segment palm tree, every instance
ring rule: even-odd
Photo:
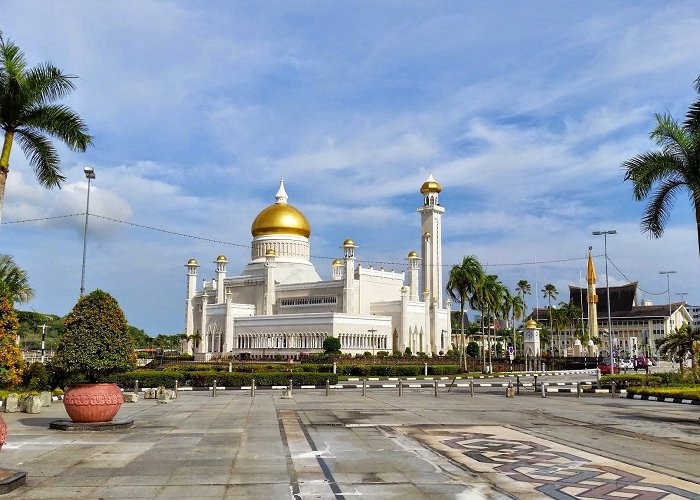
[[[684,368],[684,361],[687,353],[691,354],[691,370],[694,377],[697,375],[697,355],[700,351],[700,328],[695,328],[689,325],[685,324],[674,332],[665,337],[656,340],[656,346],[659,350],[659,354],[663,356],[668,355],[679,360],[680,366],[680,372],[683,376]]]
[[[27,302],[34,296],[34,290],[30,287],[27,275],[25,271],[16,265],[12,257],[8,255],[0,255],[0,282],[4,283],[10,298],[13,302]]]
[[[520,295],[522,302],[525,304],[525,295],[531,295],[532,291],[531,286],[527,280],[521,280],[517,282],[516,290]],[[525,305],[524,310],[527,309]]]
[[[698,249],[700,253],[700,100],[691,106],[685,123],[681,125],[668,113],[655,115],[658,126],[649,134],[661,150],[646,152],[624,162],[621,167],[625,169],[625,179],[633,183],[633,197],[638,201],[651,197],[644,211],[641,223],[642,230],[657,239],[662,236],[669,217],[672,204],[675,197],[683,191],[691,198],[695,214],[698,239]],[[700,77],[696,82],[696,87],[700,92]]]
[[[548,308],[550,312],[550,322],[551,320],[551,309],[552,311],[551,301],[556,299],[558,295],[558,291],[554,284],[549,283],[545,285],[541,291],[543,294],[543,298],[549,299],[548,300],[549,305]]]
[[[516,346],[516,335],[515,324],[516,320],[522,320],[525,314],[526,310],[526,306],[521,296],[515,295],[511,297],[509,306],[512,316],[512,338],[514,353],[517,351]]]
[[[464,326],[465,304],[471,302],[476,290],[477,285],[481,280],[483,273],[483,268],[475,256],[464,257],[461,265],[454,265],[450,270],[447,283],[447,289],[448,293],[453,300],[459,302],[460,306],[460,369],[466,369]]]
[[[558,307],[561,311],[563,323],[565,325],[564,336],[564,344],[566,348],[568,345],[566,331],[571,332],[572,337],[576,338],[575,327],[578,321],[580,321],[582,311],[579,306],[569,302],[561,302]]]
[[[54,102],[68,95],[75,87],[72,81],[76,76],[66,75],[48,62],[28,69],[23,52],[12,42],[4,39],[0,31],[0,127],[4,132],[4,140],[0,157],[0,221],[2,217],[2,208],[7,177],[9,170],[10,153],[15,137],[33,169],[41,185],[47,188],[59,187],[65,178],[60,172],[60,156],[48,136],[58,139],[67,145],[71,150],[83,152],[92,142],[87,127],[80,117],[68,107]]]
[[[479,287],[479,297],[483,312],[485,309],[486,329],[487,341],[489,356],[489,368],[491,365],[492,354],[490,329],[491,325],[491,318],[493,315],[494,329],[498,311],[502,309],[503,295],[504,286],[498,280],[498,275],[484,275]],[[485,366],[485,350],[483,360]]]

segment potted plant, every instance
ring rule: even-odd
[[[117,413],[123,401],[123,396],[118,386],[109,382],[110,375],[134,369],[136,365],[136,355],[132,338],[129,334],[127,321],[116,300],[110,294],[98,289],[81,298],[64,320],[65,331],[51,363],[53,368],[66,376],[68,381],[73,383],[64,394],[64,405],[69,416],[74,422],[109,422]]]

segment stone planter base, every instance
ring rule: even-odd
[[[130,428],[134,426],[134,421],[131,417],[126,419],[114,419],[109,422],[97,422],[93,423],[75,422],[69,419],[62,419],[51,422],[49,426],[50,429],[66,431],[111,431]]]
[[[27,473],[23,471],[8,469],[4,469],[0,468],[0,494],[5,494],[10,492],[25,484],[26,482],[26,477]]]

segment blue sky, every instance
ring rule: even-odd
[[[653,240],[640,233],[639,220],[645,204],[632,201],[631,187],[623,182],[622,161],[655,146],[648,140],[656,112],[668,111],[680,119],[696,96],[691,83],[700,75],[700,10],[695,2],[227,2],[36,2],[24,0],[4,2],[0,30],[24,50],[31,65],[47,60],[81,79],[68,103],[84,117],[96,141],[84,155],[61,150],[66,181],[61,190],[40,189],[18,146],[13,151],[0,236],[0,251],[11,254],[28,272],[37,297],[18,308],[63,315],[76,303],[80,287],[83,217],[71,217],[19,224],[10,221],[85,213],[86,185],[82,166],[93,165],[97,177],[91,189],[91,214],[235,244],[181,237],[91,217],[88,243],[86,289],[106,289],[119,300],[130,322],[152,334],[181,332],[184,324],[185,262],[193,256],[201,263],[200,278],[212,278],[217,254],[228,256],[230,274],[238,274],[249,259],[250,225],[255,215],[272,201],[282,174],[291,201],[310,221],[313,261],[322,277],[330,276],[330,259],[341,256],[339,245],[349,236],[357,242],[360,262],[388,262],[387,268],[402,269],[407,252],[419,249],[418,189],[431,170],[442,186],[444,262],[452,264],[473,253],[510,287],[523,278],[539,289],[551,281],[566,301],[569,284],[577,284],[589,244],[601,255],[604,242],[590,231],[616,229],[619,234],[608,239],[611,284],[636,280],[654,303],[667,303],[665,270],[677,270],[670,280],[673,300],[683,291],[691,304],[700,302],[700,263],[692,214],[687,198],[678,198],[664,238]],[[602,283],[604,260],[595,259]]]

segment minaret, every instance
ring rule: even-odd
[[[332,281],[339,281],[343,279],[343,262],[339,259],[334,259],[332,262]]]
[[[441,218],[445,209],[439,205],[438,195],[442,189],[440,185],[431,174],[421,187],[420,191],[424,197],[424,205],[416,210],[421,214],[421,235],[428,235],[428,241],[423,240],[422,271],[422,280],[423,288],[429,290],[430,296],[436,298],[438,304],[443,304],[442,265]]]
[[[347,314],[357,314],[354,301],[354,280],[355,256],[354,251],[357,247],[352,239],[347,239],[343,242],[344,258],[344,287],[343,291],[344,313]]]
[[[274,276],[276,251],[270,248],[266,251],[265,274],[265,281],[264,310],[263,314],[268,316],[273,314],[273,307],[276,301],[276,293]]]
[[[412,251],[408,253],[407,259],[409,262],[409,300],[415,302],[419,300],[419,264],[420,258],[417,252]]]
[[[224,281],[226,277],[226,265],[228,262],[224,255],[219,255],[214,263],[216,264],[216,290],[217,294],[216,299],[216,303],[219,304],[224,303],[225,291]]]
[[[588,331],[589,339],[598,338],[598,328],[597,309],[598,297],[596,293],[596,276],[592,256],[592,247],[589,247],[587,270],[587,284],[588,320]]]
[[[186,302],[186,320],[185,333],[188,335],[194,335],[194,308],[193,299],[196,293],[197,269],[199,266],[195,258],[191,258],[185,266],[187,269],[187,279]]]

